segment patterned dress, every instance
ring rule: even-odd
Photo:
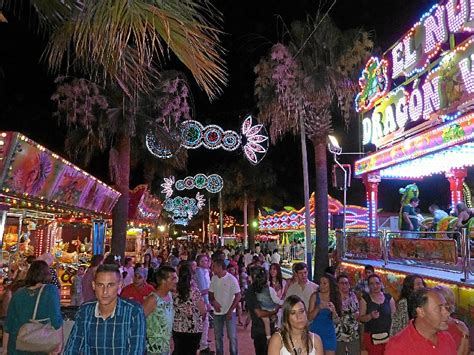
[[[199,290],[196,286],[192,285],[188,299],[183,302],[177,294],[174,299],[174,310],[175,314],[173,326],[173,331],[181,333],[201,333],[203,330],[203,321],[197,306],[198,302],[203,299]]]
[[[170,340],[172,333],[174,315],[173,300],[170,292],[166,300],[162,298],[155,293],[152,293],[156,300],[157,305],[154,311],[146,318],[146,327],[147,341],[146,346],[147,350],[147,354],[168,354],[170,351]]]
[[[351,291],[348,298],[342,301],[341,315],[336,325],[336,335],[337,341],[346,342],[344,343],[350,342],[359,338],[359,323],[356,316],[359,311],[359,303],[357,297],[354,292]]]

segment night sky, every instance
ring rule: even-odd
[[[194,86],[193,90],[196,106],[196,120],[206,123],[218,123],[225,129],[236,129],[246,113],[255,113],[253,90],[254,79],[253,68],[274,43],[280,40],[283,24],[289,25],[292,20],[305,18],[306,14],[314,14],[318,1],[300,0],[243,0],[237,1],[219,0],[214,3],[224,13],[225,29],[224,45],[228,52],[226,60],[229,66],[230,81],[222,97],[211,104],[203,93]],[[9,24],[0,24],[0,129],[19,131],[54,151],[64,155],[63,148],[65,129],[51,115],[54,109],[50,98],[54,88],[54,75],[46,72],[46,65],[39,61],[45,42],[28,24],[26,17],[19,20],[7,13]],[[412,1],[400,0],[338,0],[330,13],[337,25],[343,29],[362,27],[371,32],[376,46],[374,52],[381,53],[403,35],[436,0],[421,0]],[[271,147],[266,159],[278,174],[278,188],[285,192],[285,205],[292,205],[298,208],[303,205],[303,189],[300,146],[299,138],[288,137],[279,144]],[[224,165],[235,159],[243,159],[241,155],[200,150],[190,152],[188,167],[179,177],[205,171],[219,173],[212,168]],[[435,202],[445,207],[449,200],[449,187],[445,177],[437,176],[420,183],[421,208],[426,212],[428,205]],[[400,207],[398,189],[411,181],[383,181],[380,187],[380,207],[389,211],[396,211]],[[353,138],[358,123],[354,121],[348,133],[335,122],[336,133],[345,151],[356,151],[358,147]],[[99,155],[88,167],[80,166],[107,182],[107,158]],[[365,205],[364,190],[360,181],[354,180],[348,195],[348,203]],[[310,178],[310,186],[314,185],[314,168],[312,146],[308,143]],[[132,187],[140,182],[140,175],[133,175]],[[341,192],[330,189],[330,193],[337,198],[342,198]],[[342,162],[350,162],[353,158],[342,157]],[[327,1],[324,6],[328,7],[333,2]],[[278,210],[283,206],[270,206]]]

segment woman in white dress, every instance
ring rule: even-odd
[[[283,305],[283,317],[281,330],[277,332],[271,337],[268,349],[268,355],[324,355],[322,343],[319,336],[309,332],[308,325],[307,311],[303,302],[298,296],[289,296],[285,301]]]

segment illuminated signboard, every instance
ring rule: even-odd
[[[420,131],[456,118],[472,110],[474,102],[474,37],[467,38],[453,50],[449,50],[449,35],[467,34],[474,31],[474,0],[450,0],[442,4],[435,4],[410,30],[407,34],[388,51],[383,59],[371,58],[367,64],[359,81],[360,91],[356,99],[356,109],[362,114],[363,144],[373,143],[378,147],[382,147],[404,137],[412,135]],[[382,97],[390,83],[385,81],[387,74],[392,80],[414,78],[408,84],[399,86]],[[431,63],[434,67],[429,71],[424,71]]]

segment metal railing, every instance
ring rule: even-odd
[[[390,263],[398,263],[435,269],[461,274],[461,282],[472,282],[474,270],[471,264],[471,253],[474,253],[474,241],[471,241],[467,228],[460,231],[438,232],[433,231],[421,232],[399,231],[380,230],[376,237],[370,235],[366,232],[360,232],[348,231],[347,236],[342,242],[343,250],[342,254],[345,259],[369,259],[382,261],[384,266]],[[374,240],[379,238],[379,244]]]

